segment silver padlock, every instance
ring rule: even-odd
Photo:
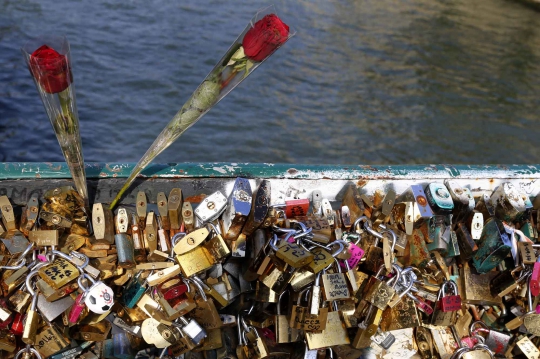
[[[227,199],[220,191],[217,191],[212,194],[204,199],[195,210],[195,214],[200,221],[204,224],[210,222],[219,217],[226,207]]]
[[[192,340],[195,345],[199,345],[203,339],[207,337],[206,331],[193,319],[189,321],[185,318],[181,316],[179,319],[183,324],[183,326],[180,326],[182,331]]]
[[[392,334],[388,332],[382,332],[380,328],[378,328],[376,334],[371,337],[371,340],[378,345],[384,349],[387,350],[394,344],[395,340],[395,336]]]

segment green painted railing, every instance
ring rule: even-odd
[[[399,165],[384,166],[364,165],[312,165],[253,163],[174,163],[170,164],[155,164],[151,165],[143,171],[141,177],[152,178],[179,178],[234,177],[241,176],[249,178],[325,179],[357,180],[362,178],[369,179],[442,179],[449,178],[472,179],[487,179],[492,178],[503,179],[540,178],[540,164],[534,165]],[[21,163],[8,162],[0,164],[0,180],[13,179],[57,179],[70,178],[69,170],[65,163],[58,162],[48,163]],[[88,179],[109,178],[126,178],[136,164],[132,163],[86,163],[86,171]]]

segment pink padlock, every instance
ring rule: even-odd
[[[479,343],[479,340],[477,336],[469,336],[461,339],[461,343],[469,348],[473,348],[475,345]]]
[[[533,271],[530,280],[530,291],[533,297],[539,295],[540,293],[540,262],[535,262],[533,267]]]
[[[351,254],[350,258],[346,260],[348,263],[350,268],[353,269],[359,264],[364,254],[364,250],[353,243],[349,243],[348,246],[347,251]],[[344,263],[340,263],[341,267],[345,269],[345,265]]]
[[[78,320],[82,312],[86,306],[84,302],[85,300],[85,293],[80,293],[77,297],[74,304],[71,309],[69,313],[68,319],[70,323],[75,324]]]

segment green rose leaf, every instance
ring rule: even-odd
[[[244,47],[243,49],[242,45],[231,57],[231,58],[227,64],[227,66],[229,66],[235,64],[235,62],[245,59]]]

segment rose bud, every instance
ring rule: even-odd
[[[253,27],[245,34],[242,45],[243,45],[245,55],[252,60],[257,61],[262,61],[271,54],[271,53],[288,39],[289,31],[289,26],[282,22],[278,16],[274,14],[269,14],[264,17],[255,23]]]
[[[72,76],[68,62],[67,57],[58,53],[58,52],[46,45],[43,45],[31,54],[29,65],[31,73],[44,91],[51,94],[62,92],[69,86],[72,81]]]

